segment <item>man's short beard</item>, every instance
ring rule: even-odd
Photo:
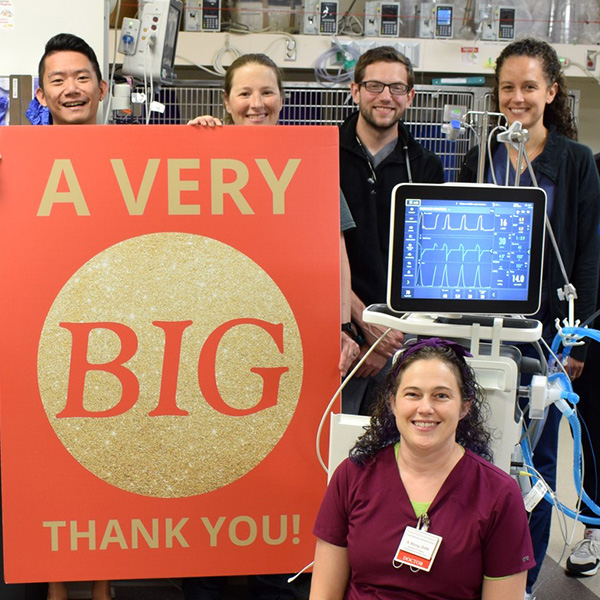
[[[392,128],[396,128],[401,117],[393,121],[391,124],[383,126],[374,120],[371,114],[359,107],[359,111],[362,117],[367,124],[374,129],[380,131],[387,131]]]

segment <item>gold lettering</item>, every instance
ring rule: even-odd
[[[59,549],[58,528],[66,526],[66,521],[44,521],[42,524],[43,527],[49,527],[51,530],[51,551],[58,551]]]
[[[254,214],[254,212],[242,194],[241,189],[248,183],[249,177],[249,172],[247,167],[243,162],[233,159],[213,159],[211,162],[211,208],[212,214],[223,214],[224,210],[224,195],[228,194],[233,200],[241,214]],[[225,184],[223,175],[226,169],[235,172],[237,176],[233,181]]]
[[[89,216],[90,213],[73,167],[71,161],[67,159],[56,159],[51,170],[41,202],[36,216],[49,216],[55,203],[72,203],[78,216]],[[59,192],[58,189],[63,173],[69,190],[64,192]]]
[[[280,515],[280,530],[279,537],[275,538],[271,538],[270,525],[270,518],[268,515],[264,515],[262,520],[263,522],[263,538],[265,542],[269,545],[280,545],[286,540],[287,536],[287,515]]]
[[[173,548],[173,539],[176,538],[181,546],[182,547],[190,547],[186,540],[183,536],[180,531],[185,524],[190,518],[182,518],[173,529],[172,519],[167,517],[166,522],[165,532],[166,538],[166,548]]]
[[[129,215],[143,215],[148,199],[153,184],[159,167],[160,159],[148,159],[137,197],[134,193],[132,186],[122,159],[111,159],[112,168],[114,172],[127,208]]]
[[[89,520],[88,523],[89,531],[77,531],[77,521],[70,521],[70,530],[71,550],[74,551],[78,550],[78,539],[89,539],[89,550],[96,550],[96,535],[95,520]]]
[[[140,519],[132,519],[132,548],[136,550],[139,546],[138,541],[138,533],[142,535],[149,548],[159,548],[159,531],[158,526],[159,524],[158,519],[152,519],[152,537],[149,533],[143,523]]]
[[[168,211],[169,215],[195,215],[200,214],[200,206],[195,204],[181,204],[181,192],[186,191],[196,191],[200,188],[197,180],[181,180],[181,171],[185,169],[200,169],[200,159],[168,159]]]
[[[201,519],[207,530],[210,536],[210,547],[217,547],[217,535],[225,521],[225,517],[221,516],[217,521],[216,525],[213,526],[208,518],[202,517]]]
[[[112,519],[109,520],[101,543],[99,549],[101,550],[105,550],[109,543],[118,543],[122,549],[128,549],[123,532],[117,520]]]
[[[254,159],[269,186],[273,194],[273,214],[285,214],[285,192],[301,161],[300,159],[289,159],[279,179],[275,175],[269,162],[268,159]]]
[[[251,544],[256,540],[257,534],[257,526],[255,521],[251,517],[245,516],[240,516],[233,519],[232,520],[229,527],[229,535],[231,540],[235,545],[242,546],[247,546]],[[237,527],[239,523],[247,523],[249,530],[248,535],[246,539],[242,539],[238,536]]]

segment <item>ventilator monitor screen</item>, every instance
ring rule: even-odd
[[[436,185],[400,184],[392,192],[392,207],[388,288],[388,304],[392,310],[400,312],[506,314],[532,315],[539,310],[544,246],[545,192],[538,188],[520,188],[484,185]]]

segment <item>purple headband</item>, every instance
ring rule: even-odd
[[[394,362],[394,367],[397,368],[411,355],[417,351],[425,347],[448,348],[454,351],[454,353],[461,357],[473,357],[463,346],[456,342],[448,340],[443,340],[436,337],[420,340],[413,344],[407,346],[399,352],[395,361]]]

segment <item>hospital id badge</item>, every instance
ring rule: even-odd
[[[404,564],[410,566],[412,570],[423,570],[427,572],[430,570],[438,550],[442,541],[442,537],[423,530],[407,526],[399,545],[393,560],[393,566],[398,569]]]

